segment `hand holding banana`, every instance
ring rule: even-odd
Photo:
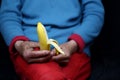
[[[59,46],[57,41],[53,39],[48,39],[48,37],[45,27],[39,22],[38,21],[37,27],[38,37],[40,46],[40,50],[50,50],[50,45],[54,46],[57,52],[57,53],[61,53],[61,54],[65,55],[61,48]]]

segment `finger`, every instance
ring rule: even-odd
[[[35,51],[39,50],[38,47],[39,49],[39,44],[37,42],[33,42],[27,41],[23,44],[23,49],[24,51],[29,49],[31,51],[35,50]]]
[[[49,55],[41,58],[32,58],[28,60],[28,63],[41,63],[49,61],[51,58],[51,56]]]
[[[30,42],[29,45],[31,47],[40,47],[39,44],[40,43],[34,42]]]
[[[53,56],[57,55],[56,54],[56,50],[54,49],[49,53]]]
[[[44,57],[50,55],[50,51],[44,50],[45,51],[40,50],[42,51],[32,51],[30,55],[28,56],[31,58],[35,58]]]
[[[53,56],[52,59],[56,61],[60,61],[64,60],[69,59],[69,56],[60,54],[56,56]]]

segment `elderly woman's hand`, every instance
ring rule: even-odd
[[[51,54],[54,56],[52,58],[53,60],[58,62],[59,63],[64,62],[68,62],[70,57],[71,57],[72,53],[75,53],[73,52],[77,51],[78,46],[76,42],[74,40],[70,40],[70,41],[60,45],[60,47],[63,51],[65,54],[66,55],[60,54],[56,55],[56,50],[54,48],[51,52]]]
[[[27,41],[18,41],[15,43],[15,47],[16,49],[20,54],[28,63],[41,62],[45,62],[50,60],[52,56],[51,57],[50,51],[46,50],[40,50],[42,51],[38,50],[34,50],[34,48],[39,47],[39,43],[35,42]]]

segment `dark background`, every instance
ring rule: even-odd
[[[105,21],[104,26],[102,30],[100,35],[99,36],[95,41],[95,42],[91,48],[92,54],[92,69],[93,69],[92,71],[91,80],[120,80],[120,75],[119,77],[120,73],[120,5],[119,0],[103,0],[103,2],[105,9]]]
[[[5,43],[0,33],[0,80],[18,80],[18,78],[13,67],[13,65],[10,59],[8,51],[8,48]],[[1,0],[0,0],[0,2],[1,4]],[[12,3],[11,2],[11,4],[12,4]]]
[[[119,0],[103,0],[103,4],[105,8],[105,22],[102,30],[99,36],[96,38],[94,43],[91,48],[92,55],[91,56],[92,69],[92,73],[90,79],[91,80],[120,80],[120,58],[120,37],[120,8],[119,10],[120,5]],[[12,64],[9,56],[7,48],[8,48],[5,44],[3,39],[1,35],[0,36],[0,80],[18,80]]]

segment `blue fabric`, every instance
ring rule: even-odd
[[[38,22],[42,22],[46,28],[48,33],[49,38],[57,39],[60,44],[66,42],[68,38],[70,35],[75,33],[80,35],[83,39],[86,44],[86,45],[92,42],[95,37],[97,37],[101,30],[104,20],[104,10],[101,0],[59,0],[30,0],[3,0],[2,2],[0,14],[0,30],[2,34],[3,35],[7,45],[10,45],[11,42],[14,37],[23,35],[34,41],[38,41],[38,38],[36,30],[36,25]]]

